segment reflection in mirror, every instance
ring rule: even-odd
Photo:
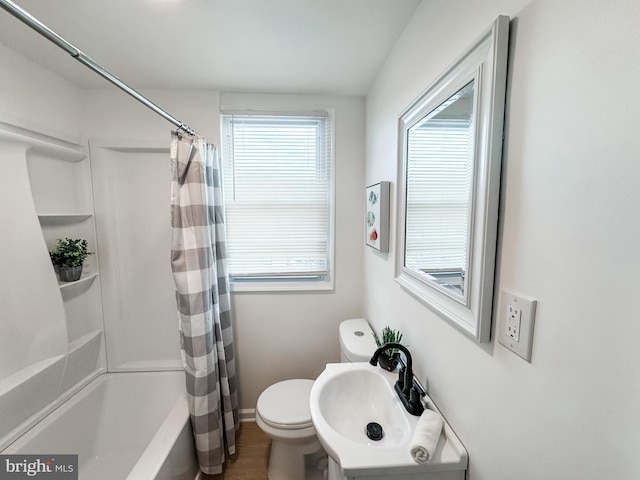
[[[396,281],[407,291],[426,304],[430,309],[479,342],[490,340],[497,228],[508,44],[509,18],[501,15],[454,64],[446,71],[400,115],[398,137],[398,191],[396,267]]]
[[[471,81],[411,127],[407,131],[406,218],[405,267],[425,275],[430,280],[454,294],[463,297],[467,289],[465,281],[468,268],[468,242],[470,222],[474,135],[473,130],[474,81]]]

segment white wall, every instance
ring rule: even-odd
[[[417,373],[428,380],[430,393],[470,453],[469,480],[636,479],[640,471],[638,451],[640,381],[637,373],[640,351],[636,346],[640,325],[631,309],[640,289],[638,277],[640,233],[637,211],[640,200],[640,117],[637,113],[640,97],[636,85],[640,72],[640,4],[634,0],[610,2],[497,0],[424,1],[383,69],[367,99],[366,182],[396,180],[397,117],[499,13],[512,16],[506,127],[496,287],[513,289],[539,300],[531,365],[493,341],[482,346],[471,341],[402,290],[393,280],[395,241],[388,256],[365,251],[365,313],[378,329],[387,323],[403,330],[414,356]]]
[[[109,87],[104,89],[93,89],[88,91],[83,110],[85,135],[90,139],[108,143],[128,142],[141,144],[169,146],[170,131],[177,128],[172,124],[130,96],[114,87]],[[148,89],[139,91],[150,100],[212,142],[219,144],[219,120],[218,116],[219,100],[219,92],[212,90],[191,90],[187,91]]]
[[[75,86],[66,80],[30,61],[4,45],[0,43],[0,114],[6,119],[12,119],[35,129],[50,132],[65,132],[65,136],[76,134],[82,122],[82,117],[84,97],[84,90]]]

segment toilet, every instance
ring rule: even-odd
[[[271,438],[271,449],[268,466],[268,480],[311,480],[324,477],[322,470],[326,468],[326,455],[316,435],[312,421],[309,406],[310,392],[314,381],[307,379],[293,379],[279,382],[269,387],[259,396],[256,407],[256,424]],[[370,327],[367,321],[361,317],[340,322],[339,331],[341,362],[353,362],[368,361],[377,347]]]

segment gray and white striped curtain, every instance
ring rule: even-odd
[[[220,168],[216,148],[203,138],[174,132],[171,141],[171,206],[172,244],[171,261],[176,291],[183,364],[186,372],[186,385],[196,449],[201,470],[207,474],[221,474],[225,455],[225,440],[229,454],[235,453],[235,432],[238,425],[238,414],[233,337],[231,319],[229,282],[226,265],[224,209]]]

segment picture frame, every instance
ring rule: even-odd
[[[389,200],[390,182],[386,181],[382,181],[366,187],[365,194],[365,243],[370,247],[382,253],[387,253],[389,248]]]

